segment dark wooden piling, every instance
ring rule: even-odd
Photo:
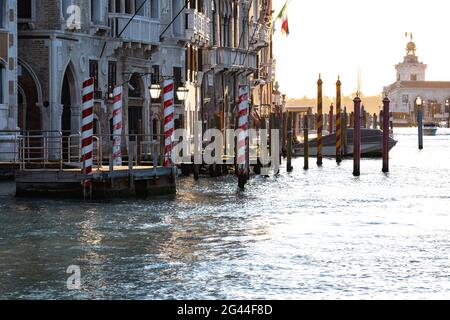
[[[388,121],[390,110],[389,112],[390,105],[389,107],[390,101],[387,96],[386,96],[383,101],[383,113],[385,118],[384,119],[383,124],[384,122],[383,131],[383,167],[382,171],[385,173],[389,172],[389,141],[390,137]]]
[[[334,108],[333,104],[331,104],[329,114],[329,119],[328,128],[329,134],[332,134],[334,130],[333,131],[334,123],[333,119],[334,117]]]
[[[319,78],[317,82],[317,165],[322,167],[323,163],[322,146],[323,140],[322,142],[323,130],[323,96],[322,92],[323,82],[320,75],[319,74]]]
[[[267,147],[271,148],[270,147],[268,144],[270,144],[270,137],[268,141],[267,137],[267,133],[271,134],[270,133],[270,128],[268,129],[268,125],[267,121],[268,119],[264,117],[264,118],[261,119],[260,126],[261,131],[260,134],[258,141],[258,149],[262,151],[259,152],[266,152],[267,154],[268,149]],[[266,149],[262,150],[261,141],[262,136],[262,132],[265,132],[265,137],[266,141],[265,148]],[[266,164],[262,164],[261,162],[261,168],[264,168],[268,165]],[[270,121],[270,117],[269,120]],[[269,124],[270,127],[270,123]]]
[[[375,112],[373,115],[373,129],[377,129],[378,127],[378,120],[377,115]]]
[[[274,172],[275,175],[279,174],[279,166],[282,162],[280,149],[280,131],[279,114],[275,112],[270,114],[270,132],[269,130],[270,137],[269,142],[270,140],[270,158],[274,161],[275,161],[275,157],[278,157],[278,164],[276,165],[272,164],[275,171]],[[278,142],[274,137],[274,135],[272,130],[277,130],[273,132],[278,132]]]
[[[342,142],[343,149],[342,151],[344,157],[347,153],[348,139],[348,133],[349,119],[349,115],[348,115],[346,106],[344,106],[343,120],[343,124],[342,126],[343,130],[342,135]]]
[[[308,120],[308,116],[305,116],[304,119],[303,132],[304,130],[304,170],[308,170],[309,168],[309,128],[308,130],[309,125]]]
[[[269,133],[268,145],[269,149],[269,154],[271,158],[273,154],[272,137],[272,130],[275,129],[275,115],[274,113],[270,113],[269,122],[269,129],[268,133]]]
[[[423,112],[422,107],[420,104],[418,107],[418,140],[419,150],[423,150]]]
[[[341,100],[341,85],[342,85],[340,80],[338,76],[338,80],[336,84],[336,162],[341,164],[342,160],[342,121]]]
[[[287,172],[291,172],[293,171],[292,162],[292,153],[293,133],[293,127],[292,129],[293,122],[293,113],[289,111],[288,116],[287,131]]]
[[[283,163],[282,162],[282,145],[283,147],[282,140],[282,131],[281,133],[282,125],[282,114],[279,112],[277,112],[274,116],[274,127],[279,133],[278,150],[275,150],[275,152],[278,152],[279,160],[279,164]]]
[[[360,176],[360,170],[361,148],[361,99],[357,96],[354,100],[354,118],[353,141],[353,151],[354,165],[353,176]]]

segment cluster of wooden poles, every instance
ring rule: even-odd
[[[336,144],[336,160],[338,164],[342,162],[345,153],[347,142],[347,129],[353,127],[353,176],[360,176],[361,172],[361,127],[368,128],[367,114],[363,108],[359,93],[353,100],[353,111],[349,117],[346,108],[342,109],[341,82],[339,78],[336,84],[336,115],[333,114],[333,110],[331,107],[328,119],[329,133],[333,133],[333,122],[335,122]],[[323,101],[323,82],[320,76],[317,85],[317,115],[309,114],[303,117],[304,143],[304,170],[309,170],[309,130],[311,117],[315,123],[315,127],[317,130],[317,166],[323,166],[323,132],[324,124]],[[390,101],[386,96],[383,100],[383,109],[380,113],[380,127],[383,131],[382,144],[383,163],[382,170],[385,173],[389,172],[389,142],[392,125],[390,121]],[[292,159],[292,148],[294,132],[294,112],[288,112],[286,116],[287,118],[285,129],[287,133],[286,145],[287,161],[287,172],[293,172]],[[377,114],[373,115],[373,125],[375,129],[378,125]]]

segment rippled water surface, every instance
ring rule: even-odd
[[[381,174],[381,160],[363,160],[361,178],[353,178],[351,160],[337,166],[333,160],[325,160],[323,168],[312,167],[308,173],[302,170],[302,158],[294,161],[295,172],[274,177],[253,179],[245,192],[238,191],[235,178],[203,179],[197,184],[192,178],[180,179],[177,197],[134,201],[94,202],[15,199],[10,195],[14,188],[12,183],[0,183],[0,298],[63,299],[190,299],[213,298],[236,299],[383,298],[450,298],[450,131],[442,128],[438,137],[425,137],[425,150],[418,152],[416,130],[400,128],[397,132],[398,145],[391,151],[391,174]],[[71,264],[81,267],[82,287],[80,291],[70,291],[66,289],[67,269]]]

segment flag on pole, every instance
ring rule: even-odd
[[[287,0],[283,6],[281,10],[276,19],[277,20],[279,20],[279,18],[282,22],[281,27],[281,33],[287,36],[289,35],[289,26],[287,12],[287,8],[289,1],[290,0]]]

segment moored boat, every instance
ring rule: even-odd
[[[423,134],[426,136],[434,136],[437,134],[438,126],[436,123],[433,123],[429,122],[431,123],[424,123],[423,128]]]
[[[382,157],[382,147],[383,131],[376,129],[367,129],[361,128],[361,155],[364,157]],[[325,157],[336,157],[336,134],[334,133],[330,135],[324,136],[322,140],[322,155]],[[344,149],[344,156],[349,156],[353,155],[353,128],[347,128],[347,141],[346,146]],[[317,154],[317,138],[309,141],[309,153],[311,157],[315,157]],[[296,143],[294,146],[294,152],[296,156],[304,156],[304,143]],[[392,149],[397,144],[396,140],[391,137],[389,139],[389,149]]]

